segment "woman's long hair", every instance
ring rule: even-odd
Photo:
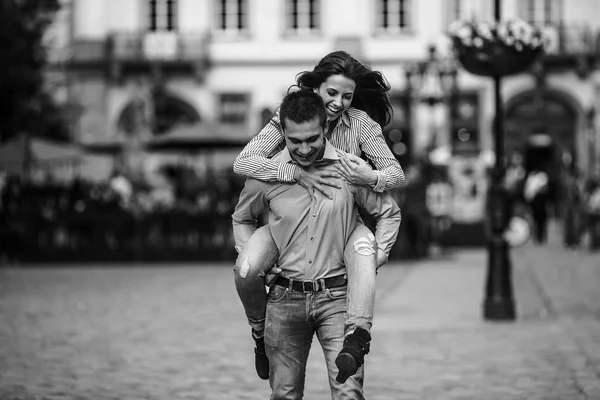
[[[390,122],[393,113],[389,98],[390,85],[381,72],[372,70],[369,66],[364,65],[345,51],[335,51],[322,58],[312,71],[300,72],[296,77],[297,86],[301,89],[312,89],[319,88],[322,83],[332,75],[342,75],[355,81],[356,87],[351,106],[364,111],[383,128]]]

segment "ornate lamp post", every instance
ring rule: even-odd
[[[502,105],[501,86],[503,76],[516,74],[524,71],[543,53],[547,40],[540,31],[521,20],[513,20],[506,23],[501,22],[500,0],[494,0],[494,14],[495,20],[494,24],[458,21],[450,26],[450,34],[459,60],[466,70],[476,75],[492,77],[494,81],[495,108],[494,129],[495,164],[492,170],[490,189],[488,195],[489,202],[490,232],[488,242],[488,271],[483,308],[484,318],[488,320],[514,320],[516,316],[511,279],[511,265],[509,255],[509,247],[505,238],[505,233],[510,217],[508,193],[504,186],[505,168],[504,114]]]
[[[514,320],[516,316],[511,277],[512,271],[508,244],[504,236],[510,217],[508,195],[503,183],[505,175],[505,163],[504,116],[501,90],[502,76],[497,73],[493,75],[494,85],[495,108],[494,129],[495,164],[492,170],[489,205],[490,219],[490,236],[488,242],[488,272],[485,290],[485,296],[483,308],[484,318],[488,320]],[[494,16],[497,24],[501,18],[500,0],[495,0]]]
[[[428,58],[424,61],[409,65],[405,70],[407,85],[407,90],[410,96],[419,102],[428,105],[432,114],[435,112],[435,107],[449,99],[455,94],[457,87],[457,63],[451,58],[442,58],[438,57],[435,45],[431,44],[428,47]],[[432,135],[435,135],[435,126],[432,125]]]
[[[444,163],[450,155],[443,146],[433,150],[437,146],[438,124],[436,120],[436,107],[447,102],[452,106],[452,98],[456,92],[457,84],[457,72],[458,66],[454,58],[444,57],[438,57],[435,45],[431,44],[428,48],[428,59],[409,66],[405,69],[409,101],[415,100],[420,103],[427,105],[431,114],[430,123],[430,137],[426,149],[429,159],[433,162],[434,154],[440,156],[435,163]],[[426,205],[431,212],[431,243],[432,249],[441,248],[440,240],[443,231],[449,227],[446,213],[447,207],[452,201],[448,183],[437,182],[434,176],[438,174],[431,174],[432,185],[427,187],[426,194],[427,198]]]

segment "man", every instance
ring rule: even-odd
[[[551,198],[551,183],[549,179],[550,174],[547,171],[546,166],[540,168],[536,168],[530,171],[525,181],[524,192],[524,197],[530,209],[533,220],[534,230],[533,240],[537,244],[545,244],[547,240],[548,208]]]
[[[376,252],[378,260],[385,260],[397,236],[400,223],[400,210],[389,194],[374,193],[369,187],[355,186],[344,180],[340,181],[341,189],[333,192],[333,200],[316,191],[310,193],[298,183],[263,182],[248,178],[232,218],[236,245],[242,248],[253,232],[257,217],[267,208],[269,213],[269,226],[279,251],[278,266],[282,272],[269,290],[264,341],[266,353],[270,362],[269,379],[272,390],[272,399],[299,399],[303,397],[306,365],[312,340],[315,333],[324,351],[333,399],[362,399],[363,367],[347,380],[336,378],[344,359],[338,356],[343,349],[350,348],[353,356],[362,358],[369,350],[370,337],[365,329],[358,328],[345,339],[346,304],[347,290],[344,261],[344,247],[356,223],[357,203],[377,220],[375,236],[355,246],[366,246]],[[285,137],[286,148],[276,155],[279,161],[297,164],[305,171],[323,170],[336,171],[335,166],[346,153],[335,149],[325,138],[326,112],[322,97],[311,91],[299,91],[287,95],[280,106],[280,118]],[[348,337],[354,338],[349,347]]]

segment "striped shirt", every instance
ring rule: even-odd
[[[378,248],[388,255],[397,238],[401,219],[401,210],[388,192],[376,193],[364,186],[356,186],[341,178],[341,189],[334,192],[331,200],[316,190],[312,196],[305,188],[297,184],[274,182],[265,182],[254,179],[248,179],[240,195],[238,204],[232,217],[235,237],[240,237],[235,232],[241,226],[254,227],[257,216],[268,207],[271,233],[279,252],[278,264],[285,277],[304,280],[316,280],[346,273],[344,265],[344,251],[347,242],[356,224],[357,205],[362,208],[376,219],[375,237]],[[342,152],[326,142],[325,152],[320,160],[315,161],[312,167],[318,170],[334,170]],[[287,148],[273,158],[284,164],[295,165]],[[238,247],[245,243],[235,242]]]
[[[331,134],[328,138],[333,146],[348,153],[359,156],[363,153],[375,166],[378,178],[373,190],[377,192],[398,188],[404,184],[405,179],[403,170],[385,142],[380,125],[370,118],[367,112],[351,107],[343,112]],[[271,158],[285,147],[284,133],[280,123],[279,108],[268,123],[245,147],[235,160],[233,167],[235,173],[243,175],[267,182],[295,182],[294,174],[299,165],[281,163]]]

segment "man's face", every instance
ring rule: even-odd
[[[321,158],[325,146],[323,129],[320,124],[317,116],[310,121],[298,124],[286,118],[285,139],[286,145],[293,159],[302,167],[307,167],[311,165],[317,160]]]

